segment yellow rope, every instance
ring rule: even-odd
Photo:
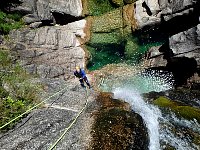
[[[25,112],[13,119],[2,126],[1,125],[0,130],[8,125],[19,118],[20,118],[24,115],[28,113],[43,103],[53,97],[60,93],[66,89],[67,89],[67,87],[57,92],[46,99],[41,102],[37,104],[33,107],[29,109]]]
[[[88,91],[86,87],[86,102],[84,106],[75,118],[70,125],[66,128],[65,129],[63,133],[59,138],[49,149],[50,150],[54,149],[55,147],[58,143],[65,135],[67,132],[73,125],[77,120],[78,118],[86,107],[88,102]],[[33,107],[29,109],[25,112],[18,116],[2,126],[0,128],[1,129],[5,127],[14,121],[33,110],[33,109],[37,107],[46,101],[60,93],[66,89],[67,87],[57,92],[46,99],[39,103]]]
[[[73,125],[77,120],[78,118],[86,107],[88,102],[88,91],[86,87],[86,102],[84,106],[80,111],[78,114],[69,126],[65,128],[64,132],[62,134],[57,140],[48,150],[53,150],[59,142],[61,139],[62,141],[63,136],[64,137],[67,132]]]

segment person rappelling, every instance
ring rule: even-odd
[[[90,89],[91,87],[91,86],[87,78],[85,71],[78,66],[76,66],[76,71],[75,69],[74,74],[78,79],[79,77],[79,79],[81,86],[85,88],[86,86],[84,84],[84,80],[85,82],[88,86]]]

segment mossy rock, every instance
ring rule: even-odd
[[[125,4],[130,4],[136,2],[136,0],[123,0]]]
[[[113,10],[116,8],[110,3],[110,0],[87,0],[87,13],[88,11],[89,15],[94,16],[98,16]]]
[[[139,46],[136,40],[134,39],[130,40],[132,39],[129,39],[126,44],[125,49],[125,55],[127,58],[131,58],[135,56],[134,55],[138,54],[137,53],[138,48],[139,50]]]
[[[161,96],[152,102],[154,103],[154,104],[159,106],[162,107],[169,107],[169,108],[173,107],[177,105],[177,103],[163,96]]]
[[[154,104],[160,107],[170,108],[171,110],[179,116],[189,120],[191,120],[196,119],[200,124],[200,109],[189,106],[187,106],[175,101],[173,101],[165,97],[162,96],[157,99],[153,101]]]
[[[107,44],[120,44],[121,40],[121,33],[119,32],[113,32],[111,33],[93,33],[91,34],[91,38],[89,42],[91,45],[104,44],[104,45]]]
[[[111,0],[111,1],[115,6],[119,7],[124,5],[124,4],[123,0]]]
[[[193,136],[193,143],[197,144],[195,145],[200,145],[200,135],[197,133],[196,132]]]
[[[95,17],[94,18],[93,24],[92,27],[92,32],[112,32],[112,31],[123,27],[122,12],[122,10],[120,9],[116,9],[112,11],[101,16]]]

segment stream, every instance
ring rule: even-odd
[[[165,73],[159,73],[153,72],[149,73],[145,73],[133,76],[127,80],[123,80],[116,85],[111,81],[107,80],[104,81],[104,86],[101,87],[105,91],[114,92],[114,98],[122,99],[129,103],[132,107],[133,111],[137,113],[142,117],[145,124],[148,130],[149,142],[149,150],[174,150],[172,149],[179,150],[200,150],[200,146],[193,143],[194,136],[193,138],[191,132],[199,137],[200,133],[200,124],[195,120],[188,121],[182,118],[178,118],[173,112],[169,111],[166,112],[151,104],[142,97],[142,93],[147,93],[153,91],[157,92],[164,91],[168,90],[173,88],[173,82],[171,74]],[[109,85],[112,82],[112,87],[105,87],[105,85]]]

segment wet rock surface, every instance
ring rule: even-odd
[[[46,93],[43,97],[47,97],[60,90],[63,88],[66,88],[66,90],[54,97],[53,97],[48,101],[40,108],[33,111],[25,118],[21,122],[16,125],[14,129],[9,131],[6,133],[0,133],[0,146],[2,150],[17,149],[48,149],[60,136],[64,131],[65,128],[69,126],[78,113],[84,106],[87,98],[85,90],[81,88],[78,84],[70,81],[66,82],[62,80],[56,79],[47,79],[42,81],[46,83]],[[94,100],[94,95],[91,90],[89,92],[88,103],[87,107],[80,116],[77,121],[74,125],[67,133],[64,138],[60,141],[56,147],[58,149],[75,149],[73,150],[82,149],[87,149],[89,146],[91,127],[93,120],[91,117],[91,113],[95,110],[96,103]]]
[[[200,111],[199,90],[197,89],[193,90],[186,88],[180,88],[178,89],[174,89],[161,92],[151,92],[143,95],[143,96],[147,102],[156,105],[160,109],[162,113],[162,117],[158,120],[160,120],[160,132],[161,138],[160,142],[162,150],[163,149],[177,149],[181,147],[185,148],[186,147],[189,149],[198,149],[200,144],[199,142],[200,138],[199,121],[200,123],[199,116]]]
[[[181,87],[183,88],[174,89],[166,91],[160,92],[153,92],[147,93],[143,95],[143,96],[148,99],[147,100],[151,102],[156,99],[163,96],[168,98],[173,101],[173,100],[181,103],[185,105],[191,106],[193,107],[200,108],[200,100],[199,102],[200,96],[199,90],[198,88],[196,89],[192,89]]]
[[[105,149],[109,150],[113,149],[117,150],[124,149],[128,149],[147,150],[148,148],[148,135],[147,130],[143,122],[141,117],[137,114],[133,112],[131,112],[129,104],[120,100],[114,99],[112,98],[112,94],[110,93],[101,93],[97,98],[98,103],[100,103],[100,107],[98,112],[95,118],[95,122],[93,126],[92,136],[93,136],[92,144],[91,145],[92,149]]]

